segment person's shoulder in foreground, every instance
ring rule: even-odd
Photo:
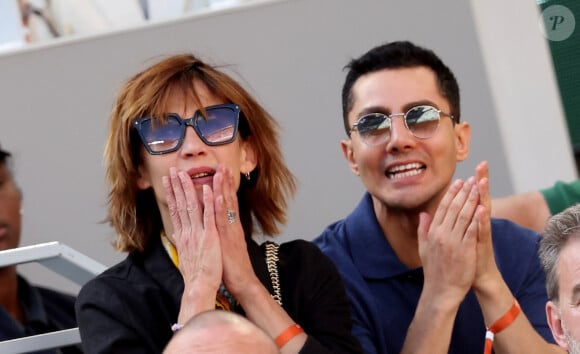
[[[0,301],[0,340],[7,340],[77,327],[74,308],[75,297],[63,292],[30,284],[24,277],[18,274],[16,265],[0,268],[0,283],[2,287]],[[22,193],[14,178],[12,168],[11,153],[0,148],[0,250],[6,250],[19,247],[21,236],[22,210]],[[69,346],[58,349],[65,353],[81,353],[80,347],[74,346]],[[55,350],[50,350],[46,353],[55,352]]]
[[[314,266],[313,258],[322,259],[321,254],[313,245],[297,242],[282,245],[267,263],[264,249],[252,240],[255,235],[276,236],[286,221],[286,208],[296,189],[294,177],[285,164],[278,138],[278,123],[241,85],[228,75],[191,54],[180,54],[167,57],[135,75],[122,86],[111,116],[105,158],[109,186],[108,217],[117,234],[117,249],[128,253],[127,259],[88,282],[80,291],[76,306],[81,336],[86,353],[120,352],[125,353],[160,353],[172,337],[172,330],[181,326],[200,313],[217,308],[241,314],[273,338],[282,338],[277,342],[283,353],[360,353],[360,345],[351,333],[351,320],[346,294],[337,271],[328,259]],[[278,287],[282,296],[273,297]],[[277,272],[278,281],[269,276]]]
[[[350,62],[342,92],[343,122],[347,137],[341,143],[343,154],[353,173],[359,176],[367,191],[359,205],[347,218],[332,225],[314,242],[334,261],[343,277],[353,308],[354,333],[367,353],[474,353],[493,350],[497,353],[538,353],[559,352],[548,332],[541,307],[546,298],[542,272],[536,253],[537,235],[511,223],[491,220],[487,162],[479,163],[472,178],[453,181],[457,163],[468,158],[471,133],[470,125],[460,119],[459,87],[453,73],[434,52],[405,40],[377,46]],[[522,242],[518,247],[505,240],[513,237]]]

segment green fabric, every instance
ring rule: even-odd
[[[579,63],[580,53],[580,0],[547,0],[540,4],[541,11],[553,5],[559,5],[567,7],[573,14],[575,19],[575,30],[569,38],[561,41],[548,41],[552,56],[555,71],[568,127],[569,134],[575,153],[580,155],[580,67]]]
[[[560,181],[556,182],[551,188],[544,189],[540,191],[543,195],[546,201],[552,215],[559,213],[568,207],[580,202],[580,179],[567,183]]]

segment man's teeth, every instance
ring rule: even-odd
[[[396,166],[392,168],[387,172],[392,173],[393,173],[404,170],[413,169],[419,169],[421,168],[421,164],[417,163],[410,163],[408,164]]]
[[[413,170],[409,171],[400,173],[389,173],[389,177],[392,179],[396,179],[401,178],[408,177],[420,174],[421,172],[421,170]]]
[[[392,168],[388,171],[389,178],[394,179],[408,177],[417,175],[421,173],[423,169],[422,165],[418,163],[410,163],[408,164],[396,166]]]

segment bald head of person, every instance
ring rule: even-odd
[[[245,318],[237,314],[226,311],[216,310],[201,313],[193,318],[175,334],[164,350],[163,354],[214,353],[236,353],[240,354],[249,353],[280,354],[280,352],[273,340],[268,335],[255,325]]]

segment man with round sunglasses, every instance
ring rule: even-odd
[[[367,191],[354,211],[344,219],[330,225],[314,241],[336,264],[343,277],[351,303],[354,326],[353,331],[367,353],[492,353],[562,353],[553,342],[543,309],[547,296],[544,286],[545,278],[537,254],[538,234],[505,220],[491,220],[487,162],[478,164],[474,175],[466,180],[453,180],[457,163],[466,159],[469,153],[470,125],[460,121],[459,87],[453,73],[432,51],[407,42],[393,42],[375,47],[347,65],[348,71],[342,93],[344,127],[348,137],[341,144],[344,155],[353,173],[359,176]]]

